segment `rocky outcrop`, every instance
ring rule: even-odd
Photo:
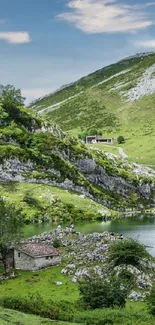
[[[155,181],[151,182],[153,179],[155,180],[155,172],[149,168],[143,168],[137,164],[130,165],[131,170],[135,176],[135,180],[137,177],[137,182],[133,181],[131,176],[131,180],[118,176],[120,175],[114,176],[107,173],[106,168],[98,164],[93,157],[89,158],[77,159],[72,159],[70,154],[67,155],[63,153],[63,157],[69,161],[70,160],[73,165],[77,167],[79,172],[83,174],[87,180],[101,187],[105,190],[116,193],[128,198],[132,193],[137,193],[138,197],[146,200],[150,199],[152,195],[155,191]],[[148,178],[148,182],[142,180],[138,182],[139,176],[144,176]],[[123,170],[125,166],[122,159],[122,167],[118,167]],[[112,165],[112,160],[111,163]]]
[[[149,173],[146,168],[140,169],[137,164],[134,171],[135,179],[137,176],[137,181],[133,180],[126,179],[120,176],[119,175],[115,176],[108,174],[105,167],[98,164],[93,157],[80,159],[74,159],[65,153],[59,153],[62,157],[70,163],[77,168],[79,175],[83,175],[86,182],[90,181],[90,187],[92,183],[100,187],[100,189],[105,191],[123,196],[125,198],[129,198],[135,192],[138,198],[146,200],[151,200],[153,205],[155,201],[153,196],[155,192],[155,182],[151,180],[153,180],[153,175],[155,178],[155,172]],[[18,157],[13,159],[5,159],[1,165],[0,163],[0,181],[3,182],[13,181],[18,182],[25,182],[50,185],[60,187],[64,189],[71,190],[75,191],[96,200],[101,203],[111,208],[115,208],[115,204],[113,204],[105,198],[96,198],[90,191],[90,189],[87,183],[83,182],[76,184],[74,178],[70,179],[66,177],[62,178],[62,174],[61,170],[54,168],[47,168],[49,169],[42,168],[40,172],[38,178],[36,174],[38,173],[36,163],[30,160],[26,161],[21,161]],[[147,175],[148,181],[138,179],[140,171],[141,169],[141,175]],[[143,207],[141,203],[138,208]],[[123,165],[122,169],[123,171],[124,167]],[[138,173],[135,173],[137,169]]]

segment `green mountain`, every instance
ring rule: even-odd
[[[154,112],[155,108],[155,53],[140,53],[99,70],[65,87],[34,102],[30,107],[37,112],[39,116],[44,116],[50,120],[57,123],[65,131],[76,136],[85,130],[95,128],[102,130],[103,135],[116,138],[121,134],[126,138],[126,142],[123,146],[126,154],[129,156],[129,160],[145,164],[155,165],[155,157],[154,153],[155,145],[155,116]],[[112,151],[112,149],[106,147],[107,150]]]
[[[16,205],[21,206],[26,221],[37,221],[49,219],[68,220],[72,218],[76,220],[83,219],[88,219],[101,218],[102,215],[108,215],[112,210],[121,211],[130,207],[137,207],[141,209],[154,206],[155,184],[155,173],[152,169],[143,168],[137,165],[127,163],[115,156],[107,154],[99,150],[93,150],[87,147],[79,140],[62,132],[60,128],[42,118],[38,118],[33,112],[28,109],[18,105],[13,111],[9,109],[9,103],[5,107],[4,103],[0,108],[0,183],[0,194],[7,198]]]

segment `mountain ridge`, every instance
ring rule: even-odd
[[[115,63],[109,64],[108,66],[104,66],[103,68],[98,69],[94,72],[90,72],[87,76],[87,77],[104,69],[105,68],[109,67],[118,63],[122,63],[122,62],[130,60],[135,59],[143,58],[150,55],[154,55],[155,53],[154,51],[149,51],[151,52],[141,52],[134,55],[128,56],[123,59],[119,60]],[[66,84],[63,85],[59,87],[59,88],[52,92],[47,94],[48,95],[43,96],[40,98],[35,100],[27,106],[31,106],[30,107],[34,104],[39,100],[41,100],[51,95],[53,95],[60,91],[64,90],[64,89],[76,84],[77,83],[81,81],[81,80],[85,78],[85,76],[82,77],[70,83]]]

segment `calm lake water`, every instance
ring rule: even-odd
[[[151,254],[155,257],[155,218],[144,216],[140,216],[142,217],[126,218],[118,220],[103,222],[95,222],[91,223],[87,222],[79,223],[75,226],[76,231],[79,231],[84,234],[96,232],[101,232],[108,231],[123,234],[124,237],[132,238],[137,239],[142,243],[149,247],[148,249]],[[26,238],[35,235],[39,234],[46,231],[49,231],[57,227],[57,224],[42,224],[40,225],[29,225],[25,226],[24,232]],[[62,225],[62,227],[64,226],[66,225]]]

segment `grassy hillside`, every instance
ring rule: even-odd
[[[82,218],[90,220],[98,218],[102,218],[100,217],[105,214],[108,215],[114,213],[107,208],[103,208],[101,204],[97,203],[92,200],[81,195],[73,192],[56,187],[40,184],[18,183],[0,183],[0,195],[8,199],[10,203],[14,204],[17,208],[21,208],[24,216],[25,221],[28,223],[32,221],[34,222],[47,220],[55,222],[64,221],[69,221],[73,220],[75,221],[82,220]]]
[[[70,86],[33,103],[32,109],[36,111],[41,115],[47,116],[49,120],[54,121],[60,125],[64,131],[68,131],[76,136],[84,130],[88,129],[97,128],[103,130],[103,135],[117,138],[119,135],[123,135],[127,140],[124,145],[124,149],[130,160],[146,164],[155,164],[154,150],[155,146],[155,117],[154,113],[155,105],[155,54],[150,54],[143,56],[138,56],[131,58],[122,61],[104,68],[81,79]]]

